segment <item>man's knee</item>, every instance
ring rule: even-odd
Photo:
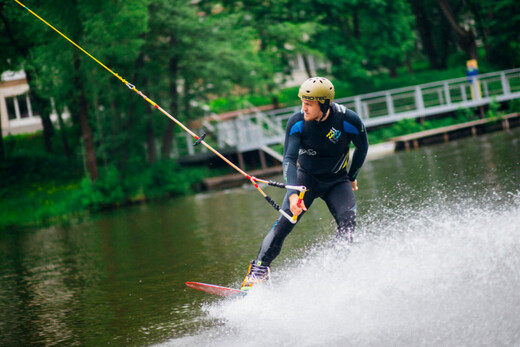
[[[338,218],[337,223],[337,235],[338,239],[345,240],[349,242],[353,242],[353,234],[355,230],[356,224],[356,215],[355,211],[346,211]]]
[[[263,241],[257,259],[268,265],[278,256],[281,251],[284,240],[294,227],[295,226],[284,217],[280,216],[270,231],[266,236]]]

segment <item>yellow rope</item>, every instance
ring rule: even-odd
[[[135,92],[142,97],[153,106],[173,121],[198,141],[200,137],[194,133],[188,128],[174,117],[167,112],[140,91],[132,84],[128,82],[101,62],[80,46],[33,11],[23,4],[18,0],[13,0],[17,3],[64,38],[108,71],[126,85],[127,87]],[[267,183],[269,182],[249,175],[225,157],[215,149],[204,141],[199,142],[203,145],[233,168],[250,180],[257,190],[265,197],[267,196],[256,182]],[[291,221],[291,217],[287,218]]]
[[[120,76],[114,72],[80,46],[70,39],[68,37],[46,21],[33,11],[19,1],[15,0],[19,5],[23,7],[40,20],[55,31],[72,44],[99,64],[119,79],[128,86],[130,87],[130,84]]]

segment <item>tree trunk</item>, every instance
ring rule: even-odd
[[[413,74],[414,72],[410,56],[409,54],[406,54],[405,63],[409,74]]]
[[[361,33],[359,19],[359,12],[357,8],[354,8],[353,15],[353,22],[354,28],[353,26],[354,37],[359,40],[361,36]]]
[[[5,158],[5,149],[3,139],[2,125],[1,118],[0,116],[0,161],[3,161]]]
[[[167,159],[170,157],[172,145],[173,143],[173,137],[174,123],[172,122],[168,122],[165,130],[163,134],[162,145],[162,159]]]
[[[148,164],[153,164],[157,161],[157,157],[155,145],[155,139],[153,127],[154,122],[153,121],[154,117],[152,105],[147,102],[145,106],[146,118],[146,134],[147,154]],[[143,87],[148,86],[148,78],[145,74],[142,79],[142,83]],[[142,67],[144,64],[144,59],[140,58],[139,63]]]
[[[278,97],[275,94],[273,97],[272,95],[271,102],[272,106],[273,104],[273,109],[279,109],[280,107],[280,105]]]
[[[442,47],[438,47],[437,51],[438,59],[439,69],[443,69],[447,68],[447,62],[449,57],[452,52],[452,49],[450,49],[450,43],[456,47],[456,43],[454,43],[449,25],[443,25],[441,28],[441,34],[440,32]]]
[[[456,33],[461,49],[467,53],[469,59],[478,59],[477,50],[475,39],[474,35],[471,29],[466,30],[459,25],[455,17],[455,15],[448,1],[449,0],[437,0],[440,6],[442,11],[449,23],[455,33]]]
[[[192,117],[191,112],[191,103],[190,105],[191,97],[190,91],[191,89],[191,81],[189,77],[183,76],[184,86],[183,85],[184,92],[182,96],[182,110],[180,111],[184,116],[184,117],[188,122],[187,124],[189,125],[189,121],[193,119],[195,117]],[[181,103],[181,101],[178,102]]]
[[[147,118],[146,125],[146,134],[148,154],[148,163],[151,164],[155,163],[157,160],[155,148],[155,139],[153,129],[153,113],[152,106],[147,104],[146,109]]]
[[[302,54],[302,58],[304,65],[305,70],[308,77],[308,78],[312,78],[313,76],[313,74],[310,67],[309,61],[307,56],[303,55]]]
[[[52,123],[50,117],[49,113],[40,109],[40,115],[42,122],[43,131],[45,148],[48,153],[52,153],[53,152],[52,145],[52,137],[54,134],[54,128]]]
[[[490,44],[488,39],[490,32],[489,27],[485,26],[481,14],[482,12],[480,3],[476,3],[470,2],[469,5],[471,11],[475,19],[475,23],[477,32],[478,33],[478,37],[482,39],[483,45],[487,56],[488,50],[489,52]],[[487,16],[489,20],[493,20],[494,15],[492,9],[488,8]]]
[[[415,18],[416,24],[423,48],[424,52],[427,57],[431,67],[434,69],[441,69],[445,67],[445,66],[439,58],[433,42],[431,27],[431,23],[425,10],[424,5],[422,0],[409,0],[410,5]]]
[[[85,149],[87,164],[87,169],[88,169],[91,181],[94,182],[98,177],[98,169],[96,161],[95,150],[92,133],[88,122],[87,105],[86,99],[84,94],[84,90],[80,89],[80,95],[78,98],[79,114],[80,125],[82,133]]]
[[[171,58],[169,63],[170,81],[170,97],[171,95],[170,110],[174,117],[178,117],[177,113],[178,111],[178,93],[177,88],[178,66],[178,62],[176,58]],[[174,122],[169,122],[163,134],[162,145],[162,158],[165,159],[169,158],[170,156],[173,141],[174,127]]]
[[[45,100],[35,93],[36,89],[33,83],[33,72],[29,71],[26,71],[26,76],[27,80],[30,90],[30,95],[31,105],[33,113],[38,112],[40,113],[40,118],[42,123],[44,142],[45,148],[48,153],[52,153],[52,137],[55,133],[53,125],[50,119],[50,115],[52,108],[49,100]]]
[[[131,155],[132,140],[138,137],[133,134],[135,127],[132,126],[135,120],[136,107],[130,106],[126,113],[126,120],[123,124],[123,130],[125,134],[122,148],[120,150],[121,154],[121,158],[120,163],[118,166],[122,175],[125,172]],[[139,99],[133,98],[129,105],[131,105],[141,101]]]
[[[389,77],[392,78],[396,78],[398,76],[397,69],[395,66],[390,66],[389,71],[390,69]]]
[[[81,63],[78,55],[78,51],[74,50],[74,56],[73,60],[75,72],[74,82],[75,88],[78,94],[76,102],[78,107],[78,115],[84,143],[87,163],[87,167],[92,183],[98,178],[98,170],[95,153],[95,149],[92,132],[88,120],[88,115],[87,111],[88,105],[85,95],[85,93],[82,82],[80,78],[80,67]]]
[[[66,129],[62,116],[62,112],[61,112],[57,110],[57,113],[60,130],[61,138],[62,143],[65,155],[68,161],[72,160],[71,159],[71,153],[66,134]]]

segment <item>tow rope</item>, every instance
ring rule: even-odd
[[[258,183],[262,183],[279,188],[295,190],[299,191],[299,196],[298,205],[300,205],[304,195],[307,190],[305,186],[295,186],[269,180],[269,181],[257,178],[248,174],[226,158],[209,144],[204,141],[205,134],[199,136],[192,131],[178,120],[167,112],[156,103],[140,91],[132,84],[124,79],[101,62],[72,40],[18,0],[13,0],[64,38],[81,51],[100,65],[118,79],[130,89],[135,92],[178,125],[186,132],[196,139],[195,145],[202,144],[208,149],[237,171],[248,179],[255,187],[271,206],[286,218],[292,223],[295,224],[297,220],[297,216],[291,216],[283,210],[281,209],[279,205],[262,190]]]

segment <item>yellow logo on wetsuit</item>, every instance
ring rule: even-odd
[[[337,143],[341,135],[341,131],[337,130],[333,127],[332,127],[329,132],[326,136],[331,142],[336,143]]]

